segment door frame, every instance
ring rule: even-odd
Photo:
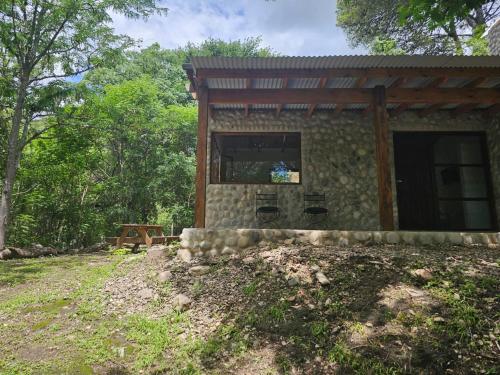
[[[485,174],[486,189],[488,200],[488,206],[490,210],[491,225],[491,229],[455,229],[452,231],[468,231],[472,232],[491,231],[498,231],[498,214],[496,208],[496,203],[493,186],[493,181],[491,172],[490,155],[486,131],[469,131],[465,130],[449,131],[441,131],[437,130],[433,131],[403,130],[394,130],[392,136],[393,145],[392,150],[393,154],[394,178],[396,182],[396,167],[395,138],[397,134],[414,134],[434,136],[439,135],[459,135],[478,136],[480,140],[483,163]],[[437,193],[437,188],[434,170],[431,175],[434,206],[436,209],[433,215],[435,219],[438,214],[437,208],[439,207],[439,197]],[[395,184],[396,192],[396,197],[395,201],[398,212],[398,229],[400,224],[400,220],[397,183]],[[423,231],[443,231],[443,229],[436,228]],[[434,157],[432,154],[432,164],[431,168],[435,168]]]

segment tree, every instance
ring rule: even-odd
[[[401,21],[404,23],[413,21],[418,22],[425,22],[431,31],[442,30],[453,40],[457,54],[464,54],[464,47],[468,47],[472,54],[487,54],[488,52],[486,40],[482,37],[486,29],[487,22],[497,17],[500,13],[500,2],[497,0],[409,0],[407,4],[400,7]]]
[[[132,42],[127,38],[115,35],[110,25],[111,21],[110,12],[116,12],[132,18],[146,18],[155,13],[166,14],[166,9],[157,6],[155,0],[64,0],[60,1],[40,0],[13,0],[0,2],[0,47],[5,54],[8,70],[12,72],[12,80],[6,84],[13,90],[12,98],[13,106],[10,124],[7,134],[8,143],[0,205],[0,249],[4,248],[12,198],[12,192],[21,155],[27,143],[50,129],[53,125],[35,130],[30,126],[34,117],[45,115],[51,101],[60,97],[65,91],[65,84],[61,82],[64,78],[80,74],[98,65],[104,60],[111,59]]]
[[[187,58],[194,56],[213,56],[236,57],[265,57],[278,56],[270,47],[261,47],[262,37],[250,37],[243,40],[244,41],[236,40],[227,42],[220,39],[210,38],[198,45],[189,42],[186,47],[182,48],[180,52],[185,54]]]
[[[370,0],[339,0],[337,4],[337,22],[347,34],[350,41],[354,46],[365,45],[373,51],[377,40],[393,41],[396,47],[409,54],[461,54],[465,53],[477,54],[486,53],[486,43],[482,35],[488,22],[496,18],[500,13],[500,2],[496,0]]]

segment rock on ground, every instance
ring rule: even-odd
[[[192,301],[189,297],[184,294],[177,294],[179,295],[175,296],[172,303],[175,308],[181,311],[185,311],[189,309],[192,303]]]
[[[210,268],[209,266],[205,266],[199,265],[200,266],[195,266],[190,268],[189,271],[190,274],[194,276],[201,276],[206,274],[210,272]]]
[[[163,271],[158,274],[158,278],[160,282],[165,282],[171,279],[172,278],[172,274],[171,271],[165,270],[167,271]]]
[[[432,274],[429,270],[425,269],[417,269],[411,272],[415,276],[419,277],[424,280],[427,281],[432,279]]]
[[[330,282],[330,280],[325,276],[323,272],[319,271],[316,273],[316,277],[318,281],[321,285],[328,285]]]

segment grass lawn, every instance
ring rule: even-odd
[[[0,374],[321,374],[478,373],[499,374],[499,250],[483,248],[394,246],[316,247],[298,245],[267,245],[248,250],[241,257],[227,256],[202,262],[210,268],[202,276],[194,276],[188,271],[194,264],[186,264],[176,259],[174,249],[167,250],[164,256],[152,259],[144,253],[136,255],[124,250],[88,255],[75,255],[0,262]],[[173,308],[174,298],[180,292],[192,300],[191,308],[181,313]],[[319,285],[316,274],[320,270],[329,280],[329,284]],[[159,282],[158,272],[171,271],[167,281]]]

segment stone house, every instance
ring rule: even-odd
[[[314,229],[365,231],[497,231],[500,209],[500,56],[327,56],[319,57],[229,58],[217,57],[195,57],[184,67],[190,79],[190,90],[199,102],[199,117],[197,159],[195,222],[196,228],[234,229],[243,228]],[[328,211],[322,215],[310,215],[304,212],[311,203],[306,199],[310,194],[325,198],[312,204]],[[269,212],[259,215],[259,194],[268,194],[272,201],[262,207],[278,207],[279,213]]]

